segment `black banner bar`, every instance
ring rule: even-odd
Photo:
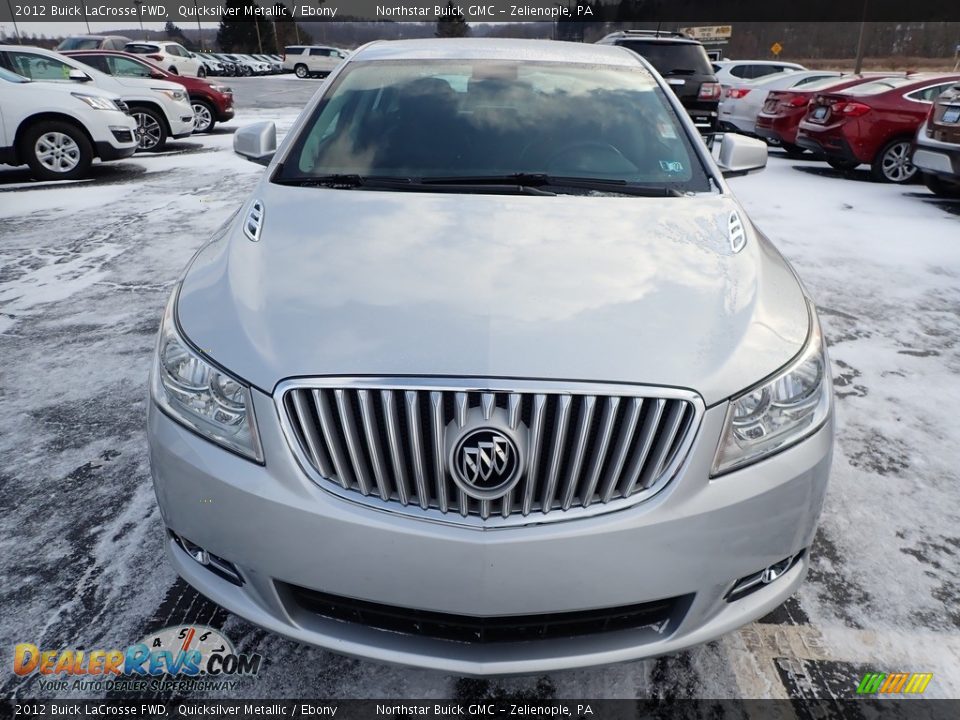
[[[467,22],[684,22],[692,23],[775,22],[914,22],[960,21],[960,3],[956,0],[732,0],[483,0],[471,2],[464,1],[452,2],[454,12],[459,12]],[[449,13],[447,0],[143,0],[3,0],[0,4],[0,22],[166,22],[219,22],[224,19],[243,21],[266,20],[307,22],[328,21],[433,22]]]
[[[955,720],[960,714],[960,700],[890,699],[874,697],[854,700],[593,700],[540,699],[406,700],[198,700],[0,700],[0,718],[47,720],[69,718],[128,718],[166,720],[189,720],[195,718],[236,718],[240,719],[287,718],[358,720],[412,718],[455,718],[528,720],[532,718],[569,718],[577,720],[769,720],[883,720],[890,717],[905,720]]]

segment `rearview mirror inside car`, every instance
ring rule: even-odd
[[[82,82],[89,82],[92,78],[86,73],[79,69],[71,69],[68,74],[68,78],[73,81]]]
[[[235,131],[233,143],[235,153],[251,161],[265,166],[269,164],[277,149],[276,127],[274,123],[269,121],[265,121],[252,124]]]
[[[766,143],[761,140],[727,132],[721,139],[717,161],[724,177],[733,177],[761,170],[766,166],[768,158],[768,151]]]

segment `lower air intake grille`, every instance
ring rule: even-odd
[[[483,644],[558,639],[620,631],[646,629],[661,635],[671,631],[689,605],[690,595],[633,605],[576,612],[528,615],[481,617],[431,612],[380,604],[332,595],[288,584],[293,601],[303,610],[325,618],[364,625],[373,628],[406,634],[458,642]]]
[[[389,511],[432,516],[461,524],[498,525],[572,518],[579,514],[613,511],[651,496],[671,479],[687,455],[697,431],[703,406],[696,395],[687,391],[604,385],[516,382],[508,389],[478,388],[476,384],[431,386],[398,379],[285,382],[278,395],[282,421],[290,444],[307,473],[323,487]],[[519,439],[519,481],[505,495],[480,500],[464,492],[451,476],[449,439],[472,427],[495,427]]]

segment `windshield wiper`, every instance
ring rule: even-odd
[[[409,187],[413,182],[411,178],[398,176],[366,176],[358,174],[327,174],[329,175],[305,176],[286,178],[277,178],[273,181],[278,184],[306,187],[325,187],[346,189],[359,187],[382,188],[400,188]]]
[[[357,174],[330,174],[326,175],[285,178],[278,178],[273,181],[278,184],[305,187],[324,187],[338,189],[360,188],[378,190],[417,191],[459,193],[516,194],[555,195],[555,193],[517,182],[515,180],[490,182],[425,183],[415,178],[395,176],[368,176]]]
[[[684,194],[675,188],[667,186],[653,186],[631,183],[625,180],[567,176],[556,176],[543,173],[515,173],[502,175],[462,176],[425,177],[419,181],[426,185],[477,185],[515,183],[522,186],[536,188],[568,188],[592,190],[630,195],[652,197],[680,197]]]

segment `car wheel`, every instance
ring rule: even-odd
[[[87,171],[93,159],[93,150],[90,142],[82,130],[68,123],[57,121],[42,121],[30,127],[22,137],[20,155],[26,162],[30,168],[34,177],[40,180],[67,180],[82,177]]]
[[[799,146],[791,143],[783,142],[782,141],[781,146],[789,158],[794,159],[800,158],[806,154],[806,150]]]
[[[294,69],[296,76],[301,79],[305,79],[308,75],[308,69],[306,65],[302,64],[297,64]]]
[[[201,78],[205,78],[207,76],[207,72],[205,68],[202,66],[198,68],[197,73],[197,77]]]
[[[243,75],[246,76],[252,76],[253,74],[253,70],[250,66],[245,66],[243,69]]]
[[[178,70],[175,66],[171,65],[168,69],[169,72],[175,75],[179,74]]]
[[[205,100],[195,99],[191,101],[194,114],[194,133],[207,133],[212,130],[216,122],[214,109],[212,105]]]
[[[932,174],[923,173],[922,178],[925,185],[930,191],[939,197],[954,199],[960,199],[960,182],[954,182],[946,181]]]
[[[911,154],[911,141],[907,139],[898,139],[890,142],[878,153],[871,166],[871,174],[876,181],[901,184],[911,181],[918,171],[910,162]]]
[[[132,107],[131,114],[137,123],[136,135],[138,140],[138,150],[147,151],[157,151],[161,149],[167,140],[167,132],[164,120],[158,112],[150,108],[144,107]]]
[[[846,172],[854,169],[859,166],[859,162],[855,160],[851,160],[838,158],[828,158],[827,163],[834,169],[842,172]]]

